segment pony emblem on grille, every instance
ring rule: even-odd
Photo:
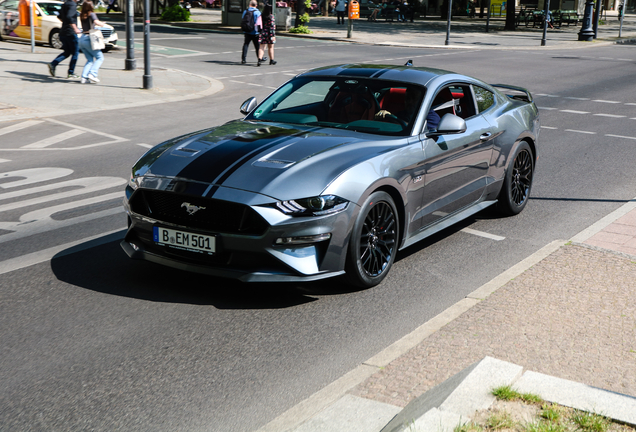
[[[201,207],[185,202],[183,202],[181,206],[181,207],[185,207],[189,215],[194,215],[197,211],[202,210],[203,210],[207,207]]]

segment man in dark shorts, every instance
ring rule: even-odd
[[[81,33],[77,26],[78,10],[77,12],[76,0],[66,0],[62,7],[58,18],[63,22],[60,32],[60,38],[63,48],[63,52],[54,59],[48,66],[51,76],[55,77],[55,70],[58,64],[71,55],[67,78],[80,78],[74,72],[75,67],[79,54],[79,46],[77,34]]]

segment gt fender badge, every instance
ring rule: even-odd
[[[416,183],[422,181],[422,176],[417,176],[413,179],[413,183]]]
[[[200,210],[203,210],[207,207],[201,207],[185,202],[183,202],[181,206],[181,207],[185,207],[188,214],[190,215],[194,215],[196,212]]]

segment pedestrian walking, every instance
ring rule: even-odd
[[[62,6],[58,17],[62,22],[62,26],[60,30],[60,39],[62,43],[63,52],[54,59],[48,66],[51,76],[55,77],[55,71],[58,64],[70,56],[71,58],[69,65],[67,78],[80,78],[75,73],[75,68],[79,54],[79,50],[78,35],[80,31],[77,26],[78,11],[77,11],[76,0],[66,0]]]
[[[259,54],[258,67],[263,62],[265,49],[268,51],[270,61],[269,64],[274,66],[277,62],[274,59],[275,30],[275,16],[272,12],[272,7],[268,4],[264,9],[261,17],[263,26],[259,39]]]
[[[259,34],[262,27],[261,13],[257,8],[257,0],[250,0],[248,9],[243,12],[241,23],[241,28],[244,33],[244,42],[242,50],[242,56],[241,63],[245,65],[248,48],[250,43],[254,44],[258,65],[260,65],[261,58],[259,55]]]
[[[337,18],[337,24],[345,24],[345,16],[346,4],[346,0],[337,0],[336,7],[335,7]]]
[[[109,4],[106,11],[106,14],[109,14],[111,9],[117,11],[116,4],[116,0],[109,0]]]
[[[106,24],[99,20],[94,12],[94,7],[91,0],[84,0],[81,8],[80,17],[82,28],[82,34],[79,41],[80,49],[84,54],[87,61],[83,69],[81,77],[81,83],[84,84],[88,82],[93,83],[97,83],[100,81],[98,77],[98,71],[104,60],[104,55],[100,49],[93,49],[89,33],[92,28],[104,26]]]

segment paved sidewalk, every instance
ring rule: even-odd
[[[79,79],[67,79],[68,58],[58,66],[55,79],[50,76],[47,65],[60,51],[37,45],[33,54],[30,45],[11,42],[0,42],[0,121],[101,111],[172,102],[206,96],[222,90],[223,85],[215,79],[170,69],[152,68],[153,89],[143,90],[143,60],[137,60],[138,68],[133,71],[124,71],[124,60],[107,55],[100,71],[101,82],[97,84],[80,84]],[[79,73],[84,64],[84,56],[80,54],[75,73]]]

